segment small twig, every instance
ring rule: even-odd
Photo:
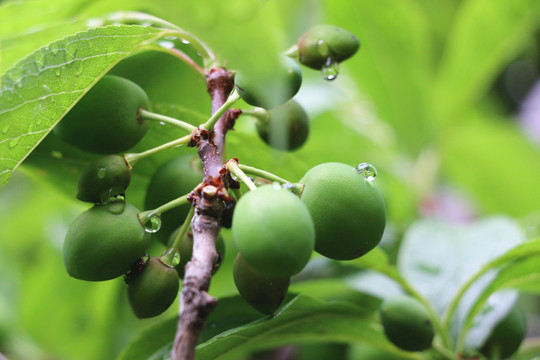
[[[224,204],[221,199],[226,193],[220,172],[223,162],[223,150],[226,132],[231,127],[239,113],[232,111],[226,111],[216,123],[209,137],[197,140],[197,149],[203,164],[204,172],[203,183],[195,190],[192,200],[195,206],[195,214],[191,223],[194,243],[192,257],[186,266],[183,287],[180,300],[180,313],[176,336],[171,354],[171,360],[193,360],[195,356],[195,348],[201,331],[207,317],[217,304],[217,300],[207,293],[210,285],[212,271],[218,258],[214,243],[220,231],[219,219],[224,208]],[[210,71],[207,76],[207,88],[212,100],[212,114],[216,113],[224,104],[234,85],[232,74],[223,69],[217,68]]]

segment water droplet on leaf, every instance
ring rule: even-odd
[[[14,139],[11,139],[9,142],[9,148],[14,148],[18,143],[18,138]]]
[[[324,79],[330,81],[336,79],[339,73],[339,67],[338,62],[337,62],[330,58],[328,58],[328,60],[325,65],[321,68],[321,73]]]
[[[3,134],[6,134],[9,130],[10,125],[8,124],[7,124],[3,126],[1,131],[2,131]]]
[[[377,175],[377,171],[375,167],[372,165],[368,163],[361,163],[354,169],[356,170],[358,174],[362,175],[365,179],[371,182],[375,179]]]
[[[158,215],[153,215],[144,223],[144,227],[146,232],[151,233],[155,233],[160,230],[162,222],[160,216]]]

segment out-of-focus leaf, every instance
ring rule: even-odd
[[[460,226],[432,220],[422,220],[410,227],[404,237],[398,260],[398,268],[403,277],[411,283],[417,290],[428,298],[439,312],[443,311],[447,306],[459,287],[484,265],[518,245],[524,241],[524,235],[518,226],[509,218],[501,217],[493,217],[469,224]]]
[[[108,69],[135,50],[148,43],[165,35],[166,31],[148,27],[136,26],[111,26],[89,30],[54,42],[36,51],[18,63],[2,76],[0,92],[0,154],[0,186],[4,185],[13,171],[28,155],[62,117]]]
[[[540,203],[540,193],[537,189],[540,182],[540,150],[525,137],[509,119],[493,119],[470,117],[465,119],[446,131],[440,142],[441,156],[443,160],[442,167],[445,175],[468,191],[478,202],[480,209],[489,213],[504,213],[515,216],[521,216],[537,210]]]
[[[488,0],[478,0],[462,2],[456,14],[436,83],[435,87],[433,109],[445,122],[452,123],[459,119],[464,108],[473,104],[483,95],[506,63],[510,61],[523,50],[525,45],[530,41],[530,34],[540,26],[538,19],[540,12],[540,3],[534,0],[499,1],[495,2]],[[489,29],[489,31],[479,31],[479,29]]]
[[[475,297],[464,321],[462,332],[467,331],[473,332],[478,321],[478,317],[483,308],[486,308],[486,303],[489,298],[488,308],[493,307],[493,294],[503,289],[513,289],[538,294],[540,293],[540,287],[538,284],[540,277],[540,239],[517,247],[486,265],[486,269],[491,268],[499,268],[496,275],[486,287]],[[470,337],[468,333],[467,338],[470,343]]]

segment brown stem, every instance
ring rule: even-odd
[[[176,336],[171,354],[171,360],[193,360],[198,338],[207,317],[217,304],[217,300],[208,294],[213,269],[218,257],[215,247],[215,241],[220,231],[219,220],[224,208],[223,197],[227,195],[220,173],[223,163],[223,149],[227,130],[231,128],[237,116],[234,110],[225,113],[219,120],[211,132],[197,140],[196,144],[198,153],[203,163],[204,171],[204,181],[194,194],[192,198],[195,209],[195,214],[191,222],[194,239],[193,256],[186,266],[183,287],[180,300],[180,313]],[[221,107],[226,100],[234,85],[232,74],[224,69],[219,68],[210,70],[207,76],[207,88],[212,100],[212,114]]]

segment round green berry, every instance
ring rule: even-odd
[[[291,100],[269,111],[266,117],[261,117],[257,123],[257,132],[264,142],[273,148],[283,151],[290,151],[295,150],[302,146],[307,139],[309,132],[309,120],[306,113],[300,104],[293,100]]]
[[[189,193],[198,185],[202,182],[203,177],[202,164],[198,156],[191,154],[185,154],[173,158],[159,167],[153,175],[148,186],[145,199],[145,209],[150,210],[154,209],[164,204]],[[161,217],[162,222],[161,229],[153,235],[161,242],[167,246],[170,236],[184,221],[190,209],[191,204],[184,204],[168,211],[164,212]]]
[[[417,300],[409,296],[402,295],[386,299],[381,305],[380,310],[380,315],[385,335],[393,344],[402,349],[408,351],[421,351],[430,348],[434,335],[434,329],[428,313],[422,304]]]
[[[293,60],[287,57],[282,57],[278,63],[278,66],[272,69],[266,69],[265,73],[253,74],[247,74],[239,70],[235,76],[235,86],[241,98],[250,105],[269,109],[276,107],[290,100],[299,91],[302,81],[302,76],[301,71],[297,63]]]
[[[310,29],[299,38],[297,44],[299,55],[299,61],[303,64],[311,68],[318,70],[333,63],[339,63],[349,58],[354,55],[360,46],[359,40],[351,33],[341,28],[328,25],[319,25]]]
[[[146,263],[140,273],[136,274],[129,280],[128,287],[128,298],[132,309],[138,318],[147,318],[156,316],[164,312],[174,301],[179,291],[179,278],[174,268],[167,265],[162,262],[159,257],[152,257]]]
[[[240,198],[236,206],[232,222],[232,230],[235,243],[239,251],[248,263],[266,276],[283,277],[289,277],[299,272],[307,263],[313,250],[314,234],[313,222],[305,206],[297,197],[287,190],[275,188],[271,185],[266,185],[249,192]]]
[[[138,218],[138,210],[130,204],[126,204],[122,212],[111,212],[106,205],[96,205],[83,213],[72,223],[67,232],[63,247],[64,263],[69,275],[82,280],[97,281],[113,279],[126,273],[135,262],[144,254],[150,243],[150,238],[144,229]]]
[[[76,197],[80,200],[93,203],[100,203],[105,202],[109,199],[120,195],[124,195],[125,191],[129,185],[131,178],[131,168],[126,161],[124,157],[117,155],[106,155],[95,160],[86,167],[79,179]]]
[[[86,94],[64,117],[54,129],[55,134],[63,140],[80,149],[88,152],[100,154],[112,154],[126,151],[138,143],[147,132],[148,126],[146,122],[142,121],[138,116],[140,109],[148,108],[149,100],[143,89],[131,81],[117,76],[107,75],[98,81]]]
[[[290,282],[289,278],[268,277],[258,271],[244,260],[242,256],[238,254],[234,261],[233,270],[233,276],[235,284],[241,296],[254,308],[258,311],[264,314],[273,314],[281,304],[287,292]]]
[[[384,201],[378,189],[352,167],[341,163],[325,163],[312,168],[306,173],[301,181],[305,186],[301,199],[309,211],[314,222],[316,235],[315,250],[322,255],[337,260],[350,260],[360,257],[372,249],[380,242],[386,223],[386,213]]]
[[[491,333],[480,350],[482,354],[489,358],[495,358],[504,359],[508,358],[517,351],[526,335],[526,323],[524,315],[519,308],[513,308],[493,329]]]

